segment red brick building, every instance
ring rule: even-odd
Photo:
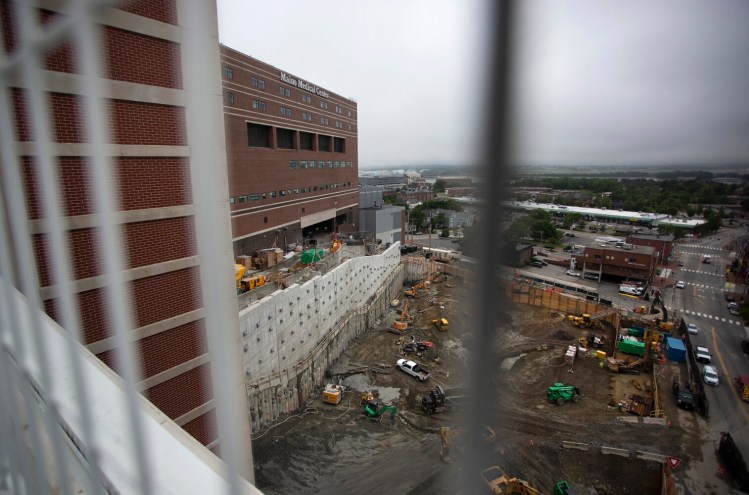
[[[626,242],[638,246],[645,246],[654,247],[655,251],[658,264],[665,264],[671,258],[673,250],[674,239],[674,235],[644,234],[634,234],[627,237]]]
[[[144,396],[202,444],[218,450],[215,410],[212,400],[203,298],[200,291],[200,258],[196,247],[195,214],[190,170],[191,146],[187,136],[196,133],[187,119],[189,98],[183,85],[184,39],[188,35],[181,24],[183,3],[176,0],[140,0],[101,10],[99,35],[105,60],[102,71],[105,112],[111,130],[107,150],[113,181],[120,197],[117,216],[122,232],[121,258],[132,307],[132,328],[128,330],[137,350],[142,372],[138,386]],[[69,245],[73,281],[70,288],[79,307],[84,346],[116,371],[115,344],[107,314],[103,257],[97,246],[102,233],[94,209],[91,160],[82,102],[84,85],[74,57],[73,43],[65,38],[60,45],[51,48],[41,62],[43,73],[42,89],[46,95],[54,165],[59,173],[63,208],[63,223]],[[46,313],[61,323],[59,291],[52,280],[50,226],[44,219],[37,143],[30,127],[28,90],[20,83],[12,91],[12,111],[15,118],[15,143],[27,205],[30,230],[37,260],[39,289]],[[202,41],[213,58],[202,61],[206,70],[215,71],[215,115],[205,115],[206,122],[218,121],[216,149],[224,149],[220,100],[221,88],[215,5],[211,6],[214,18],[206,21],[215,33]],[[18,49],[17,4],[0,0],[3,36],[7,54],[12,58]],[[54,10],[59,3],[42,1],[36,12],[40,21],[48,27],[66,16]],[[234,425],[237,434],[246,437],[249,456],[249,414],[245,407],[241,424]],[[227,175],[224,161],[204,165],[216,168],[216,174]],[[238,333],[238,323],[232,328],[214,330]],[[230,231],[226,230],[227,256],[230,249]]]
[[[295,241],[302,241],[305,236],[316,233],[339,231],[355,231],[358,214],[358,134],[356,102],[225,46],[220,46],[221,55],[231,218],[235,254],[249,254],[255,250]]]
[[[582,272],[584,277],[589,274],[596,275],[599,280],[603,277],[616,281],[635,280],[651,283],[655,272],[657,261],[655,249],[648,246],[637,246],[628,244],[618,248],[613,244],[594,242],[584,248],[582,253],[573,255],[575,262],[576,269]]]

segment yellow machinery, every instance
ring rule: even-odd
[[[264,285],[265,283],[265,276],[261,274],[250,277],[244,277],[240,280],[241,288],[242,292],[247,292],[255,289]]]
[[[438,330],[443,331],[447,331],[448,327],[448,320],[445,318],[438,318],[431,321],[435,325]]]
[[[492,495],[505,495],[509,494],[530,495],[540,495],[539,491],[529,485],[526,481],[516,478],[510,478],[499,466],[493,466],[482,471],[482,476],[487,487]]]
[[[568,318],[575,326],[586,328],[590,326],[592,322],[589,314],[583,314],[580,316],[569,315]]]
[[[439,432],[441,440],[442,446],[440,454],[444,462],[451,463],[450,450],[452,445],[450,441],[450,438],[455,435],[460,435],[464,433],[463,429],[447,427],[440,427]],[[487,432],[484,437],[484,444],[488,445],[492,443],[496,440],[496,434],[494,430],[485,424],[484,426]]]
[[[325,386],[325,388],[322,393],[322,401],[326,403],[333,404],[339,404],[342,399],[346,388],[341,385],[335,385],[330,383]]]
[[[416,298],[421,295],[420,291],[422,290],[426,291],[430,286],[430,280],[426,280],[413,286],[409,289],[404,291],[404,295],[409,297]]]
[[[392,328],[400,332],[405,331],[408,327],[408,302],[406,302],[399,318],[392,323]]]

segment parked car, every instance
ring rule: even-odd
[[[698,327],[693,323],[688,323],[687,326],[687,332],[690,334],[698,334]]]
[[[576,277],[580,277],[581,276],[580,273],[573,270],[567,270],[565,273],[570,276]]]
[[[738,310],[739,307],[737,303],[735,302],[729,302],[727,306],[729,310],[732,309]]]
[[[678,407],[689,410],[693,410],[695,405],[694,402],[694,397],[691,391],[685,388],[680,388],[674,393],[676,394],[677,404]]]
[[[684,266],[684,262],[680,260],[680,262],[679,260],[677,264],[679,267],[683,267]]]
[[[708,348],[703,346],[696,346],[694,351],[695,355],[695,359],[699,362],[707,364],[711,363],[711,355]]]
[[[725,293],[725,300],[728,302],[735,302],[735,297],[730,293]]]
[[[736,308],[729,308],[729,313],[734,316],[739,316],[740,314],[739,310]]]
[[[702,377],[703,375],[703,380],[706,384],[716,386],[719,384],[719,376],[715,367],[710,365],[705,365],[703,370]]]
[[[588,279],[597,280],[598,282],[599,278],[599,275],[595,273],[586,273],[584,277],[584,278]]]
[[[683,281],[677,281],[675,288],[680,289],[684,289],[685,287],[685,282]]]

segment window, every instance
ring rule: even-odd
[[[312,97],[309,95],[304,95],[303,93],[302,97],[302,101],[305,103],[307,103],[311,104],[312,102]]]
[[[341,129],[343,128],[343,124],[339,121],[335,121],[335,127],[337,128],[341,128]]]
[[[269,192],[269,198],[275,198],[277,194],[276,191],[273,191]]]
[[[267,224],[268,222],[268,218],[266,215],[264,218],[264,224]]]
[[[333,163],[332,161],[328,161],[327,164],[327,168],[333,168]]]
[[[230,197],[230,204],[235,204],[235,202],[236,198],[234,197]]]
[[[248,139],[248,146],[255,147],[261,147],[270,148],[270,143],[271,127],[259,124],[247,123]]]
[[[291,91],[283,86],[281,86],[279,87],[280,91],[280,95],[283,96],[287,97],[291,97]]]
[[[289,195],[290,195],[292,194],[292,190],[290,189],[288,190],[286,190],[286,194]]]
[[[239,202],[242,203],[247,202],[247,196],[245,195],[240,195],[239,198]]]
[[[307,169],[308,167],[308,165],[307,161],[304,160],[300,162],[301,164],[301,169]]]
[[[231,67],[225,67],[224,70],[224,75],[227,80],[229,80],[233,79],[233,71]]]
[[[313,191],[317,191],[318,190],[318,186],[313,186]]]
[[[339,168],[339,163],[340,162],[336,161],[335,160],[333,168]]]
[[[314,150],[314,135],[311,133],[300,131],[299,135],[300,141],[300,149],[305,150]]]
[[[251,76],[251,86],[254,87],[258,87],[258,78],[255,76]]]
[[[309,161],[309,168],[313,169],[316,168],[316,162],[314,160],[310,160],[312,161]]]
[[[279,195],[283,197],[284,196],[286,195],[286,191],[284,190],[280,190],[279,193]]]
[[[250,195],[250,200],[255,201],[259,200],[259,195],[258,193],[254,193]]]
[[[350,168],[352,168],[352,162],[347,162],[347,166]]]
[[[264,80],[263,79],[259,79],[259,83],[258,87],[261,89],[265,89],[266,85]]]
[[[331,137],[329,136],[322,135],[318,135],[318,150],[321,151],[327,151],[327,152],[331,151]]]
[[[234,93],[230,92],[225,92],[225,100],[227,104],[234,104]]]
[[[303,187],[301,190],[302,193],[304,193],[308,192],[308,188],[307,187]]]
[[[352,113],[349,109],[348,113],[348,117],[351,117],[352,115]]]
[[[293,191],[294,194],[299,194],[300,190],[299,188],[295,188]]]
[[[266,194],[267,193],[263,192],[261,198],[261,199],[265,200],[263,199],[266,199]]]
[[[262,111],[266,111],[266,102],[264,101],[253,99],[252,104],[252,108],[258,110]]]
[[[303,120],[308,122],[312,122],[312,114],[304,112],[303,113]]]
[[[336,105],[335,108],[335,112],[340,114],[341,112],[342,114],[342,110],[341,107]]]
[[[321,117],[320,119],[320,123],[324,125],[328,125],[328,119],[324,117]]]
[[[292,117],[292,110],[288,108],[281,106],[280,109],[281,115],[284,116],[288,117]]]
[[[350,123],[348,126],[348,130],[350,131],[352,130],[352,126]]]
[[[277,144],[278,149],[294,149],[294,131],[289,129],[277,128],[276,130]]]
[[[338,153],[343,153],[344,151],[344,140],[345,139],[336,137],[335,139],[334,137],[334,151]]]
[[[298,165],[298,162],[295,160],[290,160],[289,165],[291,170],[292,169],[296,169]]]
[[[320,107],[327,110],[328,108],[328,103],[324,101],[321,101]]]

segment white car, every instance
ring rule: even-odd
[[[688,323],[687,326],[687,330],[689,334],[698,334],[698,329],[695,323]]]
[[[683,281],[678,281],[675,286],[675,288],[680,289],[684,289],[685,287],[685,282]]]
[[[706,364],[709,364],[711,361],[711,355],[708,348],[703,346],[697,346],[694,351],[695,355],[695,359],[699,362]]]
[[[567,275],[575,277],[579,277],[581,276],[580,273],[573,270],[567,270],[566,273]]]
[[[716,386],[719,384],[719,376],[715,367],[710,365],[705,365],[703,371],[703,379],[706,384]]]

